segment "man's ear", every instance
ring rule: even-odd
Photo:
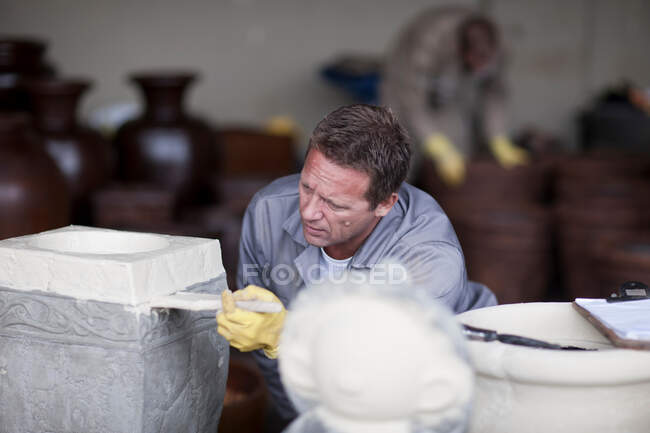
[[[390,196],[379,204],[376,208],[374,212],[377,217],[382,217],[386,215],[392,208],[398,199],[398,193],[392,192]]]
[[[440,370],[435,372],[430,372],[430,377],[423,377],[421,392],[417,406],[417,410],[422,414],[431,414],[440,413],[445,411],[456,405],[463,405],[469,401],[473,393],[473,372],[469,366],[464,364],[457,358],[454,363],[447,363],[447,365],[442,365],[435,367]]]

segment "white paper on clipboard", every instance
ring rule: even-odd
[[[632,340],[650,340],[650,299],[629,301],[613,302],[609,303],[604,299],[576,298],[575,303],[586,310],[593,316],[606,326],[617,334],[620,338]]]

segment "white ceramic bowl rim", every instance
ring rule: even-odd
[[[650,381],[650,351],[610,348],[594,351],[574,351],[539,349],[494,342],[471,341],[469,347],[478,374],[495,378],[529,383],[578,386],[623,385]],[[508,304],[471,311],[457,315],[461,322],[470,325],[488,328],[491,317],[517,312],[512,316],[518,321],[535,320],[535,315],[530,313],[536,309],[555,314],[558,320],[563,320],[562,315],[576,315],[580,318],[571,317],[570,321],[583,320],[588,324],[572,307],[570,303],[530,303],[528,304]],[[579,341],[582,335],[571,335],[574,329],[568,328],[565,339]],[[502,327],[498,330],[496,326],[489,329],[495,329],[502,333],[517,333]],[[587,342],[605,346],[603,336],[600,342],[595,339]],[[536,335],[527,335],[539,339],[543,331],[537,331]],[[566,341],[554,341],[551,337],[548,341],[566,344]],[[528,326],[537,325],[533,323]]]

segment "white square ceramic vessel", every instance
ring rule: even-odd
[[[222,263],[219,240],[188,237],[129,232],[80,226],[68,227],[0,241],[0,286],[14,290],[48,292],[80,299],[118,303],[135,306],[146,303],[154,297],[169,294],[218,277],[225,273]]]

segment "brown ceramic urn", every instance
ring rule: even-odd
[[[0,239],[40,232],[69,224],[69,216],[70,202],[65,178],[52,159],[44,150],[41,143],[33,131],[29,129],[26,116],[21,114],[0,113]]]
[[[32,101],[35,127],[42,139],[46,150],[53,158],[65,176],[73,201],[72,221],[77,224],[91,224],[90,205],[90,194],[107,183],[111,176],[113,163],[112,149],[109,143],[97,132],[78,124],[76,120],[76,113],[80,97],[89,87],[90,81],[75,79],[51,79],[49,80],[28,81],[27,85]]]
[[[216,148],[214,131],[207,123],[186,113],[183,103],[186,89],[196,78],[196,74],[189,72],[158,72],[135,74],[131,78],[140,88],[144,97],[145,105],[144,113],[138,118],[123,125],[118,131],[115,139],[119,162],[119,174],[122,180],[127,182],[150,183],[177,191],[181,205],[206,201],[209,196],[208,178],[214,166]]]
[[[29,107],[28,97],[23,85],[23,79],[48,77],[53,75],[53,69],[44,62],[43,58],[47,44],[37,39],[25,38],[0,38],[0,111],[27,111]]]

